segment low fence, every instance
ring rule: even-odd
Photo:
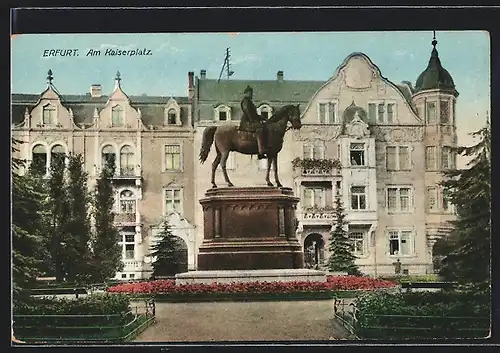
[[[125,342],[132,339],[154,322],[155,314],[155,302],[152,300],[145,300],[142,304],[138,304],[130,307],[130,311],[118,314],[98,315],[14,315],[13,331],[17,339],[26,343],[92,343],[90,342],[99,343]]]
[[[383,339],[387,340],[449,338],[483,338],[488,336],[489,332],[490,318],[486,317],[429,316],[407,315],[373,314],[369,314],[363,313],[363,319],[360,321],[360,313],[359,309],[353,301],[349,302],[344,299],[335,299],[334,304],[334,316],[356,339]],[[371,324],[363,324],[368,321]]]

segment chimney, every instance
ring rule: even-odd
[[[202,79],[206,79],[206,70],[201,70],[200,73],[200,78]]]
[[[94,84],[91,86],[90,93],[91,97],[93,97],[98,98],[102,96],[102,88],[101,84]]]
[[[190,72],[192,71],[188,72],[188,99],[191,100],[193,99],[194,95],[194,72]]]
[[[282,72],[281,70],[277,72],[277,81],[279,82],[283,82],[283,70]]]

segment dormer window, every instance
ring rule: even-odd
[[[112,126],[123,126],[124,124],[124,111],[122,107],[118,105],[117,105],[112,108]]]
[[[258,114],[260,114],[261,115],[263,119],[268,119],[271,117],[272,113],[272,109],[269,105],[265,104],[264,104],[260,106],[259,107],[257,110]]]
[[[177,114],[175,110],[173,109],[169,109],[167,115],[167,119],[168,125],[173,125],[177,124]]]
[[[231,120],[231,111],[229,107],[225,105],[221,105],[216,108],[215,109],[215,120],[222,121],[226,121]]]
[[[55,125],[56,123],[56,109],[53,105],[49,104],[47,104],[47,105],[43,107],[43,118],[42,116],[43,121],[42,122],[44,126],[48,126]]]
[[[170,98],[166,105],[164,109],[164,124],[167,125],[181,125],[181,120],[180,115],[181,111],[179,106],[175,99],[174,98]]]

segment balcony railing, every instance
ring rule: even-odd
[[[341,169],[341,165],[339,161],[335,159],[305,159],[295,158],[292,162],[293,170],[299,173],[303,176],[324,176],[337,175]]]
[[[124,177],[133,177],[137,176],[134,167],[121,167],[120,171],[119,176]]]
[[[141,261],[131,260],[123,260],[124,265],[124,269],[138,269],[142,268],[142,263]]]
[[[326,169],[314,168],[304,169],[306,168],[301,168],[302,175],[307,176],[324,176],[333,175],[334,173],[333,168]]]
[[[136,213],[115,213],[114,220],[117,223],[135,223],[136,221]]]
[[[335,213],[333,209],[328,207],[326,208],[310,208],[304,209],[302,213],[303,215],[303,220],[334,220],[335,218]]]

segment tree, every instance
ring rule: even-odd
[[[162,232],[158,236],[159,240],[150,247],[151,252],[150,255],[155,259],[152,263],[153,270],[152,275],[153,277],[166,276],[173,276],[182,271],[182,264],[179,257],[179,253],[181,249],[178,238],[172,233],[169,222],[165,219]]]
[[[70,247],[72,244],[71,236],[68,235],[68,223],[70,216],[70,211],[66,193],[65,182],[65,155],[56,153],[51,156],[51,162],[48,183],[50,219],[50,232],[51,236],[49,248],[57,281],[62,281],[66,279],[66,274],[67,268],[66,263],[71,253]]]
[[[67,233],[71,235],[66,240],[67,255],[65,264],[67,281],[76,282],[88,282],[90,273],[89,263],[91,262],[90,242],[91,234],[91,226],[88,211],[90,200],[88,193],[87,182],[88,175],[83,171],[83,157],[79,154],[70,154],[68,158],[68,180],[66,188],[67,201],[69,206],[69,218],[67,221]]]
[[[471,135],[479,137],[479,141],[474,145],[467,147],[460,147],[456,149],[457,153],[471,158],[466,169],[446,171],[444,175],[446,179],[442,184],[446,191],[452,204],[456,205],[457,219],[453,221],[454,229],[445,241],[447,246],[441,246],[447,252],[442,260],[440,273],[445,279],[474,284],[489,284],[490,277],[491,205],[491,130],[489,120],[484,127]]]
[[[95,230],[91,240],[93,256],[91,265],[92,267],[92,279],[96,282],[103,282],[115,276],[115,274],[123,269],[122,255],[122,251],[118,241],[120,234],[118,230],[114,225],[114,215],[113,211],[114,199],[114,193],[112,181],[115,173],[115,159],[114,155],[109,155],[98,179],[93,200],[93,211],[95,222]]]
[[[12,160],[12,269],[13,301],[15,305],[28,299],[29,295],[28,289],[42,272],[40,268],[42,266],[44,253],[39,249],[43,249],[43,220],[45,207],[44,202],[46,195],[30,174],[20,175],[20,169],[24,167],[24,161],[14,157]],[[13,155],[16,151],[15,145],[20,142],[12,139],[12,145]]]
[[[348,225],[340,193],[337,192],[335,202],[335,217],[336,221],[334,230],[331,233],[329,248],[330,255],[327,265],[330,271],[337,272],[346,272],[350,275],[360,275],[360,271],[355,263],[356,258],[353,252],[353,245],[351,239],[349,238],[347,229]]]

